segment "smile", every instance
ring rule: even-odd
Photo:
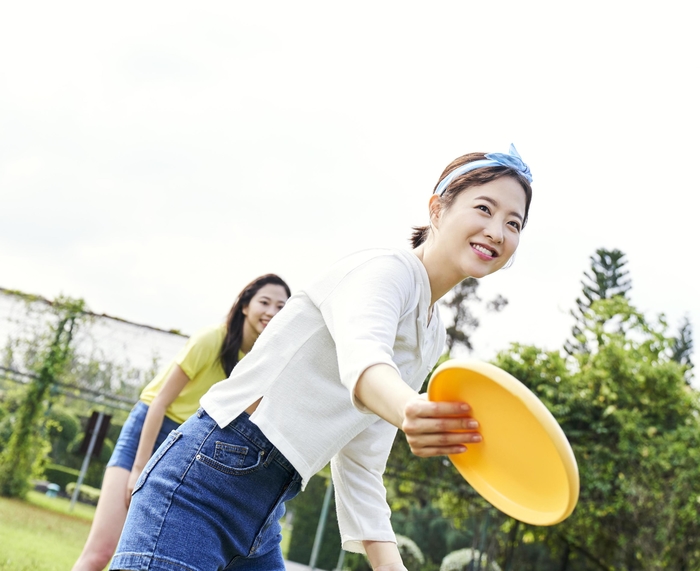
[[[489,258],[495,258],[499,255],[496,251],[479,244],[471,244],[471,247],[478,253]]]

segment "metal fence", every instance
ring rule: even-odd
[[[129,410],[137,400],[141,389],[150,380],[160,367],[170,362],[187,341],[187,335],[144,324],[136,323],[110,315],[85,312],[81,319],[72,343],[75,353],[70,371],[55,382],[53,391],[84,402],[120,410]],[[42,337],[46,335],[55,316],[51,310],[53,302],[45,298],[0,288],[0,388],[30,382],[34,374],[30,365],[32,354],[41,344]]]

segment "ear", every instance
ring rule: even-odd
[[[248,305],[246,305],[242,307],[241,312],[244,316],[247,316],[248,314]]]
[[[429,216],[431,224],[436,225],[439,221],[442,209],[440,197],[434,193],[430,198],[429,203]]]

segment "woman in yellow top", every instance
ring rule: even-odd
[[[191,337],[175,359],[146,386],[123,427],[105,472],[100,497],[87,541],[79,558],[73,567],[73,571],[101,571],[108,564],[114,553],[126,516],[132,490],[143,468],[153,452],[169,434],[198,409],[200,397],[215,383],[228,377],[237,363],[250,349],[270,320],[284,305],[291,293],[286,283],[274,274],[266,274],[254,280],[241,291],[230,311],[226,323],[201,330]]]

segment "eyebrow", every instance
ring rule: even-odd
[[[479,196],[474,199],[477,200],[483,200],[488,202],[491,203],[494,207],[498,207],[498,202],[494,199],[488,196]],[[523,216],[517,212],[513,211],[512,211],[508,214],[518,218],[521,222],[521,224],[523,220]]]
[[[271,297],[266,295],[262,295],[258,298],[261,300],[273,301]],[[287,301],[285,300],[281,302],[283,303]],[[280,300],[277,301],[280,302]]]

